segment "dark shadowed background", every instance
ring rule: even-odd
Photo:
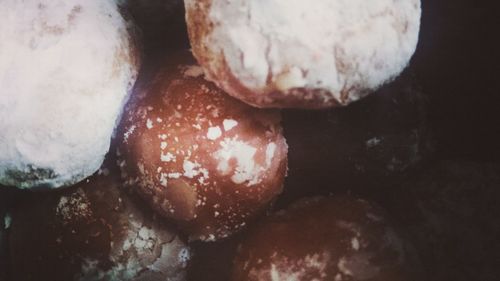
[[[438,141],[438,154],[445,158],[494,161],[500,160],[500,5],[498,1],[482,0],[422,0],[423,14],[419,44],[412,63],[420,79],[422,86],[431,99],[431,123]]]

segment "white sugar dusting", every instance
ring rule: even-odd
[[[343,256],[338,262],[337,266],[340,272],[345,275],[352,276],[353,276],[353,272],[347,267],[347,261]]]
[[[168,144],[166,144],[168,143],[163,141],[160,143],[160,147],[162,150],[166,149]]]
[[[282,279],[280,278],[280,274],[278,270],[277,269],[275,264],[273,264],[271,265],[270,276],[272,281],[281,281]],[[288,279],[290,279],[289,277]]]
[[[59,200],[58,204],[56,208],[56,214],[62,217],[64,221],[68,222],[75,219],[84,218],[90,218],[92,215],[92,211],[90,207],[90,203],[87,197],[83,191],[80,189],[74,193],[69,196],[61,196]]]
[[[6,0],[0,2],[0,111],[0,184],[25,188],[30,188],[41,185],[52,188],[73,184],[82,180],[97,171],[108,151],[112,135],[137,74],[137,68],[132,61],[135,56],[126,24],[113,1],[53,0],[24,1]]]
[[[269,167],[271,166],[271,163],[275,153],[277,147],[275,143],[269,143],[266,149],[266,166]]]
[[[187,66],[184,71],[184,75],[188,77],[195,77],[195,78],[203,75],[204,73],[203,68],[197,65],[193,65],[191,66]]]
[[[406,67],[416,48],[420,25],[420,0],[379,0],[375,1],[355,0],[316,0],[312,6],[309,1],[293,0],[246,1],[242,0],[211,0],[209,5],[199,5],[197,0],[185,0],[186,16],[189,29],[200,28],[200,21],[211,28],[205,27],[207,31],[199,40],[191,43],[195,46],[203,44],[204,48],[194,48],[195,56],[208,59],[204,65],[210,80],[217,80],[223,89],[236,96],[242,95],[225,77],[212,77],[225,68],[246,88],[255,93],[256,99],[262,96],[262,104],[273,100],[266,94],[281,91],[285,97],[294,88],[316,89],[323,90],[323,98],[329,101],[336,100],[342,104],[346,104],[360,98],[369,90],[374,89],[397,75]]]
[[[132,133],[133,135],[134,130],[135,132],[136,126],[137,125],[134,125],[129,128],[128,129],[124,134],[124,139],[126,142]]]
[[[127,251],[132,248],[140,255],[152,250],[153,250],[154,245],[157,238],[154,230],[143,226],[137,229],[136,228],[132,228],[129,230],[127,239],[123,242],[122,249],[123,251]],[[132,222],[135,223],[137,222]]]
[[[366,217],[373,221],[378,222],[383,221],[383,218],[382,217],[372,213],[368,212],[367,214],[366,212]]]
[[[186,160],[183,162],[184,176],[185,176],[189,178],[193,178],[194,176],[198,174],[196,170],[199,166],[199,165],[192,162],[188,160]]]
[[[219,138],[222,134],[221,129],[217,126],[215,127],[210,127],[208,130],[207,134],[207,138],[211,140],[215,140]]]
[[[251,280],[294,281],[305,280],[312,275],[321,277],[315,280],[326,280],[327,275],[326,270],[331,257],[326,253],[320,254],[308,255],[300,259],[290,260],[286,257],[275,254],[271,256],[271,262],[270,267],[266,269],[260,268],[261,269],[252,268],[249,273]]]
[[[146,126],[148,129],[152,129],[153,127],[153,122],[152,120],[148,118],[146,122]]]
[[[224,119],[223,122],[223,126],[225,131],[229,131],[230,130],[239,124],[238,123],[236,120],[230,119]]]
[[[171,153],[170,152],[164,153],[162,152],[160,155],[160,160],[163,162],[168,162],[175,161],[176,157]]]
[[[181,177],[183,175],[180,173],[169,173],[168,176],[168,178],[177,179]]]
[[[168,183],[168,174],[164,173],[161,173],[160,176],[160,180],[159,178],[160,184],[161,185],[165,187],[167,187]]]
[[[8,212],[6,215],[5,213],[4,220],[4,229],[9,229],[11,225],[12,221],[12,218],[10,214]]]
[[[97,260],[84,255],[82,257],[81,273],[75,280],[85,281],[90,280],[119,280],[123,281],[142,280],[184,280],[187,262],[190,258],[189,249],[173,232],[137,209],[128,207],[133,206],[126,203],[122,221],[118,222],[118,228],[112,228],[112,234],[119,234],[113,237],[109,254]]]
[[[183,175],[188,178],[193,178],[200,175],[204,178],[208,178],[208,170],[203,168],[202,168],[200,164],[196,162],[192,162],[188,160],[184,160],[183,165],[184,173]]]
[[[351,239],[351,245],[352,249],[356,250],[357,252],[360,248],[360,245],[359,240],[355,237]]]
[[[241,184],[247,182],[248,186],[254,185],[260,182],[260,175],[263,169],[263,168],[256,164],[254,157],[258,149],[240,140],[226,138],[220,142],[221,149],[215,152],[213,156],[218,162],[217,170],[223,175],[227,175],[233,172],[233,174],[231,178],[232,181],[237,184]],[[229,164],[231,159],[236,160],[236,168],[232,171]]]
[[[140,174],[144,175],[146,174],[145,171],[144,163],[140,162],[136,164],[138,165],[137,166],[139,170]]]
[[[382,140],[381,138],[375,137],[373,138],[372,138],[367,141],[366,140],[366,145],[368,148],[372,148],[380,144]]]

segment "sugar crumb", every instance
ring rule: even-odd
[[[207,134],[207,138],[211,140],[215,140],[219,138],[222,134],[221,129],[217,126],[215,127],[210,127],[208,130]]]
[[[238,122],[232,119],[227,119],[223,120],[223,126],[225,131],[228,131],[232,129],[233,128],[238,125]]]

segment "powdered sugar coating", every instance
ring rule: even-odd
[[[122,164],[126,181],[144,197],[163,215],[178,222],[193,239],[212,240],[227,237],[244,227],[248,221],[262,211],[281,190],[286,170],[287,146],[283,137],[279,112],[272,110],[258,110],[229,97],[198,73],[196,66],[185,66],[193,62],[191,55],[184,52],[176,54],[175,58],[159,70],[151,80],[140,81],[137,99],[131,99],[121,130],[123,136],[120,148],[123,160]],[[144,126],[147,119],[156,120],[151,129]],[[135,129],[128,135],[134,125]]]
[[[0,108],[0,183],[25,188],[41,186],[53,188],[73,184],[94,173],[100,166],[108,150],[112,133],[137,73],[137,54],[129,33],[127,24],[119,13],[114,1],[93,1],[75,0],[63,1],[33,0],[23,1],[8,0],[0,2]]]
[[[194,55],[205,70],[208,78],[230,94],[250,104],[261,107],[295,107],[316,108],[347,104],[359,99],[400,73],[407,65],[417,46],[421,12],[419,0],[376,0],[372,1],[352,0],[318,0],[313,2],[297,0],[226,1],[222,0],[185,0],[187,20]]]

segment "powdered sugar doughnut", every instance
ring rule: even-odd
[[[7,0],[0,3],[0,108],[0,184],[29,188],[41,186],[53,188],[73,184],[94,173],[100,166],[109,148],[111,135],[137,73],[138,64],[136,51],[130,37],[127,24],[122,18],[114,1],[55,0],[29,0],[25,1]]]
[[[206,71],[207,77],[228,93],[250,104],[261,107],[286,107],[319,108],[348,104],[362,97],[399,74],[408,63],[415,50],[418,39],[421,12],[419,0],[374,0],[369,2],[360,0],[320,0],[312,2],[297,0],[280,0],[260,1],[186,0],[187,23],[194,55]]]
[[[287,146],[283,137],[279,112],[272,110],[258,110],[228,96],[214,85],[204,79],[202,69],[196,65],[188,52],[175,54],[164,67],[155,73],[152,79],[141,81],[137,90],[138,98],[131,101],[127,108],[120,134],[122,140],[120,151],[124,160],[119,164],[124,168],[128,182],[162,214],[178,222],[192,239],[211,240],[226,237],[239,230],[281,192],[287,165]]]

